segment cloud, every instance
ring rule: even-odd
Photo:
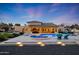
[[[53,2],[52,7],[56,7],[60,5],[60,3],[54,3]]]
[[[53,8],[55,9],[49,9],[51,10],[47,11],[51,13],[52,11],[52,13],[58,10],[58,8]]]
[[[71,7],[71,10],[70,8],[69,12],[71,15],[76,15],[79,9],[79,6],[73,6],[75,7]]]
[[[39,20],[46,15],[44,12],[46,9],[46,7],[42,6],[36,6],[38,7],[33,7],[25,9],[25,13],[28,15],[22,15],[24,16],[20,17],[21,19],[30,20],[30,21],[33,20]]]
[[[13,16],[6,14],[1,14],[0,17],[0,21],[6,23],[12,22],[13,20],[13,18],[12,20]]]
[[[71,25],[71,24],[76,24],[76,23],[79,24],[79,16],[77,15],[78,9],[79,8],[78,6],[74,6],[69,8],[70,9],[64,10],[64,13],[63,13],[62,14],[60,13],[61,14],[55,17],[53,17],[49,21],[55,23],[55,24],[62,24],[62,23],[67,25],[68,24],[68,25]],[[56,11],[56,10],[55,10]],[[54,11],[53,11],[54,12]],[[60,11],[59,12],[60,12]]]
[[[59,3],[55,3],[51,5],[50,8],[48,12],[52,12],[52,13],[58,10],[58,8],[57,7],[61,5]]]
[[[9,21],[14,22],[12,21],[16,22],[20,22],[24,21],[22,22],[26,21],[24,22],[28,21],[35,20],[47,22],[53,22],[57,24],[59,24],[63,23],[68,24],[79,23],[79,19],[78,21],[79,17],[78,18],[79,15],[76,13],[78,13],[79,7],[77,6],[69,6],[68,8],[68,5],[65,7],[62,5],[58,3],[56,3],[52,4],[48,5],[50,4],[45,5],[47,4],[43,5],[33,6],[27,6],[29,7],[26,6],[25,8],[23,4],[17,4],[12,7],[13,9],[12,8],[9,14],[9,15],[5,14],[5,12],[7,11],[2,12],[4,13],[2,16],[0,13],[0,19],[1,19],[5,22],[11,22]],[[15,17],[11,16],[12,15],[16,16]],[[12,13],[12,11],[14,12],[16,13]]]
[[[36,20],[37,21],[41,21],[41,17],[37,17],[29,16],[23,16],[21,17],[20,18],[20,19],[25,20],[27,22],[28,21],[32,21]]]
[[[16,3],[13,7],[12,9],[15,13],[20,14],[25,13],[26,12],[26,8],[24,8],[22,3]]]
[[[45,7],[41,6],[37,6],[39,7],[34,7],[28,8],[27,7],[26,12],[29,16],[36,17],[41,17],[45,15],[45,13],[44,15]]]
[[[76,16],[69,14],[65,14],[67,15],[62,15],[55,18],[51,20],[53,23],[58,24],[64,24],[68,25],[75,24],[79,24],[79,19],[78,21],[77,17],[74,17]]]
[[[79,7],[72,7],[68,9],[63,11],[61,11],[65,13],[61,13],[60,11],[56,14],[60,14],[54,17],[52,16],[46,20],[45,18],[46,22],[52,22],[56,24],[60,24],[64,23],[65,24],[70,24],[68,25],[77,23],[78,25],[79,21],[78,18],[76,12],[77,14],[77,8]],[[44,16],[42,13],[43,10],[45,10],[40,8],[38,9],[39,8],[34,9],[36,8],[29,8],[28,10],[27,8],[28,15],[24,16],[22,16],[22,19],[25,19],[27,21],[36,20],[41,21],[41,18],[43,22],[42,16]],[[60,9],[55,8],[54,9],[52,8],[49,10],[50,12],[47,12],[49,13],[47,14],[46,13],[47,16],[46,19],[49,15],[48,14],[51,14],[50,13],[51,12],[55,12],[55,11]],[[59,4],[54,4],[56,5],[52,5],[55,6],[59,6]],[[38,11],[35,10],[37,9]]]

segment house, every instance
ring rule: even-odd
[[[13,26],[14,30],[14,32],[22,32],[24,27],[25,26]]]
[[[28,25],[27,26],[23,28],[23,32],[25,33],[29,32],[27,33],[53,33],[58,32],[58,26],[52,23],[45,23],[38,21],[30,21],[26,23],[28,23]]]

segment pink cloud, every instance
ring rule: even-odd
[[[26,12],[29,16],[36,17],[34,18],[39,17],[37,18],[44,16],[43,12],[44,8],[38,7],[34,8],[30,8],[26,9]]]
[[[31,16],[34,16],[35,15],[35,11],[34,8],[30,8],[26,10],[26,13]]]
[[[64,15],[62,15],[55,18],[51,20],[53,23],[58,24],[67,24],[65,25],[77,24],[75,23],[79,24],[79,23],[75,16],[68,14]]]
[[[78,6],[77,6],[73,8],[71,6],[70,10],[67,10],[66,12],[59,16],[55,17],[50,20],[51,21],[57,24],[63,24],[61,23],[68,24],[77,24],[75,23],[79,24],[79,20],[77,18],[76,13]],[[54,12],[54,11],[53,10],[53,12]]]

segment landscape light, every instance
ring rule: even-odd
[[[43,43],[41,44],[39,45],[41,46],[45,46],[45,44]]]
[[[18,45],[22,43],[20,42],[15,43]]]
[[[62,43],[61,46],[66,46],[66,44],[64,43]]]
[[[42,44],[44,42],[37,42],[37,44]]]
[[[16,45],[21,47],[22,46],[24,45],[20,42],[17,42]]]
[[[21,47],[24,45],[22,44],[18,45]]]
[[[59,42],[56,43],[59,44],[59,45],[63,43],[59,41]]]
[[[37,42],[37,44],[39,44],[41,46],[45,46],[45,43],[41,42]]]

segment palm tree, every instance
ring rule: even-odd
[[[14,28],[12,23],[10,23],[8,25],[9,27],[9,31],[12,32],[13,32]]]

